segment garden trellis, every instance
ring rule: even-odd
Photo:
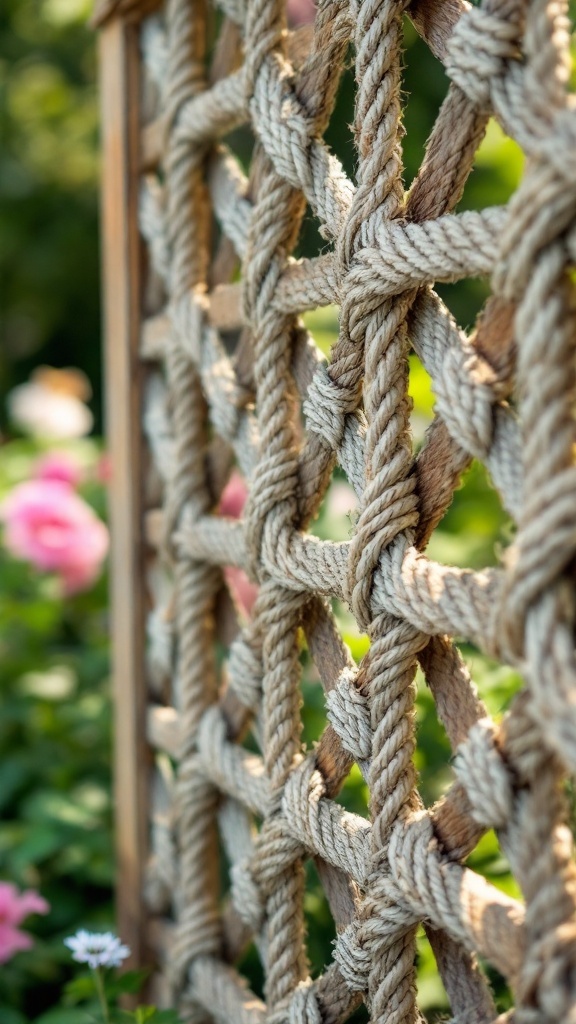
[[[499,1019],[556,1023],[576,1020],[576,877],[565,793],[576,770],[575,552],[576,516],[575,420],[576,106],[569,88],[569,26],[562,0],[487,0],[477,8],[458,0],[319,0],[315,24],[287,32],[282,0],[220,0],[213,11],[204,0],[101,0],[96,17],[101,29],[104,166],[104,234],[109,434],[114,460],[112,499],[120,925],[139,958],[154,953],[158,998],[180,1005],[183,1022],[213,1019],[230,1024],[338,1024],[363,1001],[379,1024],[417,1021],[414,934],[423,921],[456,1021],[477,1024],[498,1018],[484,964],[497,968],[513,991],[515,1008]],[[473,457],[484,463],[516,530],[499,566],[479,572],[435,563],[425,548]],[[418,175],[405,196],[401,162],[402,21],[409,17],[451,79]],[[506,206],[454,213],[491,115],[525,152],[524,178]],[[415,671],[420,664],[455,755],[453,784],[436,805],[423,807],[416,785]],[[500,722],[490,719],[456,643],[462,639],[522,673],[525,682]],[[305,862],[313,858],[338,931],[322,975],[309,976],[304,925]],[[356,180],[351,182],[323,139],[351,43],[354,55]],[[360,512],[347,542],[321,541],[309,530],[338,464],[358,495]],[[326,729],[312,750],[301,743],[300,647],[303,635],[325,691]],[[492,292],[472,333],[462,331],[432,286],[478,275],[491,279]],[[417,455],[411,445],[407,386],[410,349],[433,378],[435,419]],[[486,830],[494,828],[524,897],[515,901],[464,864]],[[340,335],[327,361],[322,358],[300,315],[333,302],[340,306]],[[251,618],[238,624],[222,576],[224,566],[243,567],[260,587]],[[358,667],[345,646],[332,610],[333,599],[347,602],[372,644]],[[336,798],[355,760],[369,785],[370,814],[348,813]],[[234,465],[248,481],[249,499],[239,521],[218,514],[219,499]],[[251,992],[236,963],[254,941],[265,969],[264,1003]],[[292,257],[307,207],[325,242],[314,258]],[[234,153],[234,129],[248,124],[255,140],[248,174]]]

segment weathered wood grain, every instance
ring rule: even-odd
[[[103,154],[102,210],[106,387],[106,432],[113,463],[110,496],[110,516],[112,537],[110,626],[113,656],[115,715],[115,795],[117,850],[118,929],[140,966],[147,961],[142,893],[147,844],[147,783],[149,763],[145,735],[143,540],[141,518],[142,447],[140,434],[141,374],[138,355],[140,312],[140,242],[137,223],[138,91],[138,41],[135,27],[115,18],[105,25],[100,35],[102,144]]]

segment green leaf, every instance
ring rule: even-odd
[[[148,1024],[149,1021],[156,1020],[156,1008],[153,1006],[142,1006],[133,1011],[115,1011],[111,1016],[112,1024],[124,1024],[130,1022],[133,1024]]]
[[[14,852],[13,863],[17,870],[23,870],[32,865],[36,865],[62,848],[62,833],[61,829],[42,823],[39,827],[30,829],[26,838]]]
[[[97,991],[93,976],[89,973],[79,975],[73,979],[65,986],[64,995],[67,1004],[73,1005],[77,1003],[92,999],[97,995]]]
[[[141,1006],[136,1009],[135,1014],[135,1021],[139,1024],[146,1024],[146,1022],[154,1019],[156,1015],[156,1008],[153,1006]]]
[[[181,1024],[177,1011],[169,1009],[165,1010],[161,1010],[155,1009],[153,1015],[145,1020],[151,1024]]]
[[[26,1018],[18,1011],[2,1005],[0,1008],[0,1019],[2,1020],[2,1024],[27,1024]]]
[[[114,1011],[111,1016],[111,1020],[112,1024],[142,1024],[182,1024],[177,1012],[171,1009],[161,1010],[152,1005],[138,1007],[135,1011]]]
[[[107,994],[112,997],[116,997],[121,994],[135,994],[139,992],[149,974],[148,970],[134,970],[132,971],[127,971],[119,975],[106,977],[105,983]]]
[[[77,1008],[72,1009],[56,1008],[42,1015],[34,1021],[34,1024],[93,1024],[95,1018],[89,1013]]]

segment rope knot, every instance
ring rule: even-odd
[[[518,25],[480,8],[471,8],[457,21],[447,46],[446,70],[449,76],[477,107],[484,109],[490,108],[490,98],[491,82],[503,74],[507,60],[519,59],[518,38]]]
[[[369,944],[362,943],[357,922],[353,922],[340,933],[335,944],[333,957],[349,990],[353,992],[362,992],[367,990],[370,971],[372,963],[372,956]]]
[[[326,699],[328,719],[339,736],[345,749],[349,751],[358,762],[370,758],[372,742],[372,730],[370,712],[366,698],[357,687],[357,671],[346,668],[341,674],[335,688],[328,693]]]
[[[325,365],[321,364],[316,370],[309,386],[307,396],[303,404],[303,410],[306,417],[308,430],[311,430],[324,439],[332,451],[338,451],[343,441],[346,423],[346,416],[354,412],[358,404],[358,396],[356,390],[352,391],[337,384],[331,378]]]
[[[495,728],[490,718],[482,718],[469,730],[467,738],[458,748],[454,767],[457,776],[465,788],[472,807],[472,814],[475,821],[487,828],[501,828],[506,826],[510,819],[513,803],[513,789],[510,774],[497,747]]]
[[[426,903],[434,902],[435,895],[433,891],[435,879],[431,871],[438,854],[438,844],[434,833],[431,819],[427,811],[423,810],[413,813],[408,818],[400,816],[391,827],[388,851],[388,857],[392,884],[398,894],[396,901],[403,915],[407,912],[406,903],[412,914],[422,917],[427,915]],[[423,895],[428,899],[423,901]]]
[[[574,996],[576,981],[576,927],[573,922],[564,922],[546,934],[528,949],[519,988],[520,1001],[531,1013],[533,1007],[537,1007],[538,1020],[550,1024],[560,1021],[572,1023],[576,1018],[576,1002]],[[523,1020],[523,1005],[519,1009],[519,1020]]]
[[[348,925],[339,935],[334,948],[333,956],[347,986],[352,991],[367,992],[373,967],[386,953],[414,924],[417,918],[411,908],[407,907],[397,886],[389,874],[383,875],[379,872],[372,876],[362,908],[362,917]]]
[[[284,787],[282,802],[282,813],[278,819],[290,822],[289,833],[299,837],[299,842],[314,854],[336,864],[361,884],[367,876],[368,860],[368,846],[370,827],[365,819],[345,811],[334,802],[324,798],[326,794],[326,781],[316,766],[315,755],[311,754],[291,773]]]
[[[322,1024],[322,1018],[316,997],[313,988],[313,984],[311,978],[299,983],[293,996],[289,1009],[288,1020],[289,1024]]]
[[[375,575],[390,577],[393,564],[401,565],[405,551],[412,543],[412,530],[418,519],[417,498],[414,492],[414,478],[412,474],[381,493],[380,499],[368,504],[358,522],[356,535],[351,542],[347,577],[345,582],[347,599],[361,629],[369,633],[371,624],[379,610],[372,607],[372,594]],[[369,497],[372,489],[370,485],[364,495]]]
[[[296,987],[291,994],[280,1001],[276,1008],[269,1012],[266,1018],[267,1024],[322,1024],[323,1019],[314,989],[314,982],[309,978],[298,983]]]
[[[309,848],[315,848],[314,836],[318,831],[318,810],[320,802],[326,791],[324,780],[312,757],[308,757],[290,774],[285,785],[282,800],[282,813],[286,819],[297,822],[298,830],[301,831],[303,840]]]
[[[298,462],[294,453],[274,454],[262,458],[255,471],[244,511],[246,527],[247,552],[249,563],[247,568],[254,579],[261,580],[263,566],[274,565],[280,548],[284,549],[294,529],[298,513],[296,490],[298,478]]]

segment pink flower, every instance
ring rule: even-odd
[[[241,568],[234,566],[226,566],[224,569],[224,577],[231,593],[235,597],[243,611],[248,615],[250,615],[258,593],[258,586],[250,580],[245,572]]]
[[[0,963],[4,963],[11,959],[18,951],[28,949],[33,945],[32,937],[18,928],[26,916],[32,913],[45,914],[50,910],[49,905],[36,891],[30,890],[19,893],[14,885],[4,882],[0,882]]]
[[[288,0],[287,5],[287,11],[288,23],[290,27],[296,27],[314,22],[316,13],[316,8],[314,0]]]
[[[95,479],[100,483],[106,485],[110,483],[112,478],[112,461],[108,453],[104,452],[101,456],[95,468]]]
[[[32,563],[38,570],[57,573],[61,577],[66,595],[88,588],[98,578],[108,547],[108,530],[83,499],[73,492],[67,483],[51,479],[25,481],[13,489],[0,507],[0,517],[5,523],[5,545],[13,556]]]
[[[232,595],[246,614],[250,615],[258,593],[258,586],[252,582],[241,568],[234,566],[225,566],[224,571],[224,576],[229,589]],[[238,472],[234,470],[221,496],[220,507],[221,514],[237,520],[241,516],[248,493],[245,481]]]
[[[238,471],[234,469],[222,493],[219,507],[221,514],[236,519],[241,516],[246,500],[248,493],[246,483]]]
[[[81,479],[81,473],[78,464],[67,454],[62,452],[54,451],[42,457],[35,466],[34,475],[37,480],[54,480],[74,486],[78,485]]]

